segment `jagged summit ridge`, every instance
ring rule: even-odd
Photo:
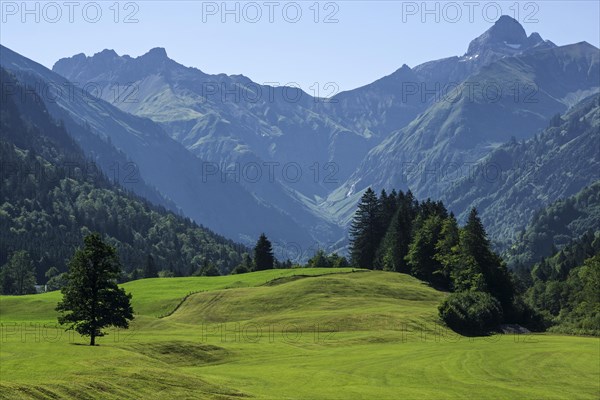
[[[522,25],[515,19],[506,15],[502,15],[495,23],[492,27],[471,42],[465,55],[467,57],[471,57],[480,56],[485,53],[490,52],[512,55],[537,46],[545,46],[554,47],[553,43],[549,41],[545,41],[537,32],[532,33],[528,37]]]
[[[133,63],[147,71],[157,71],[167,63],[176,63],[169,58],[165,49],[161,47],[154,47],[144,54],[135,58],[128,55],[120,56],[114,49],[105,49],[91,56],[86,56],[83,52],[72,57],[63,58],[57,61],[53,67],[53,71],[59,71],[64,75],[70,75],[71,71],[79,71],[87,69],[91,71],[100,72],[104,71],[109,72],[121,68],[123,64]]]

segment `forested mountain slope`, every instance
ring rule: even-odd
[[[62,124],[53,120],[40,98],[30,87],[26,96],[6,96],[0,107],[0,148],[2,163],[2,183],[0,191],[0,264],[4,264],[13,251],[24,250],[29,252],[37,269],[38,282],[43,282],[46,270],[53,266],[62,271],[66,271],[66,260],[72,256],[75,247],[81,245],[83,235],[91,231],[99,231],[118,251],[127,273],[146,267],[149,255],[153,258],[156,270],[170,270],[176,274],[189,275],[205,263],[213,263],[225,274],[239,262],[246,248],[220,236],[162,207],[154,205],[110,181],[81,150]],[[23,88],[13,75],[1,68],[1,80],[3,87]]]
[[[596,95],[583,100],[562,116],[555,116],[545,130],[526,141],[512,140],[492,152],[471,170],[470,175],[454,183],[444,192],[442,197],[448,204],[450,209],[460,213],[460,217],[465,217],[470,207],[477,207],[492,239],[498,248],[504,250],[514,241],[520,241],[516,235],[532,220],[536,211],[553,202],[571,196],[600,179],[600,96]],[[548,238],[554,236],[548,231]]]

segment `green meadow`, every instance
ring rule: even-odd
[[[134,296],[132,302],[136,316],[129,330],[107,329],[108,335],[98,339],[98,347],[87,346],[88,339],[57,327],[55,308],[60,292],[15,297],[0,295],[0,398],[147,399],[369,399],[600,399],[600,338],[542,335],[499,335],[471,338],[455,334],[441,324],[437,316],[437,306],[446,295],[407,275],[394,273],[345,269],[292,269],[267,271],[221,277],[159,278],[134,281],[121,285]]]

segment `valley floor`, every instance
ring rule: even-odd
[[[89,347],[85,339],[57,328],[54,306],[60,297],[59,292],[19,297],[0,297],[0,399],[30,398],[117,399],[132,398],[225,399],[242,398],[265,399],[407,399],[437,398],[452,399],[598,399],[600,395],[600,339],[550,335],[500,335],[472,338],[457,335],[438,323],[436,307],[445,295],[409,276],[395,273],[342,270],[301,269],[297,270],[277,270],[223,277],[146,279],[122,285],[132,294],[136,318],[128,331],[108,330],[109,335],[99,339],[99,346]]]

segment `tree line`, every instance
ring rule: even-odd
[[[68,260],[76,249],[83,244],[83,238],[93,232],[99,232],[116,250],[125,267],[118,279],[122,281],[160,275],[187,276],[217,269],[220,274],[228,273],[242,261],[244,254],[250,251],[247,247],[225,238],[182,216],[156,205],[126,190],[97,170],[92,173],[87,168],[95,163],[86,157],[76,141],[69,135],[63,123],[52,119],[43,102],[32,88],[21,88],[18,93],[24,93],[26,97],[8,96],[0,102],[0,159],[3,163],[0,178],[0,265],[6,265],[4,275],[6,286],[16,275],[14,264],[20,265],[25,256],[19,251],[26,251],[34,271],[35,281],[55,286],[63,283]],[[20,88],[20,84],[13,75],[0,67],[0,83]],[[2,293],[22,292],[13,288]]]
[[[500,256],[493,251],[476,209],[472,209],[464,226],[460,228],[454,215],[448,211],[442,202],[429,199],[419,202],[411,192],[392,191],[389,195],[384,189],[379,196],[370,187],[362,196],[350,228],[350,251],[351,263],[354,267],[392,271],[410,274],[429,283],[436,288],[453,292],[440,307],[440,316],[453,328],[467,332],[478,333],[486,332],[502,323],[518,323],[535,325],[536,317],[517,294],[514,279]]]

